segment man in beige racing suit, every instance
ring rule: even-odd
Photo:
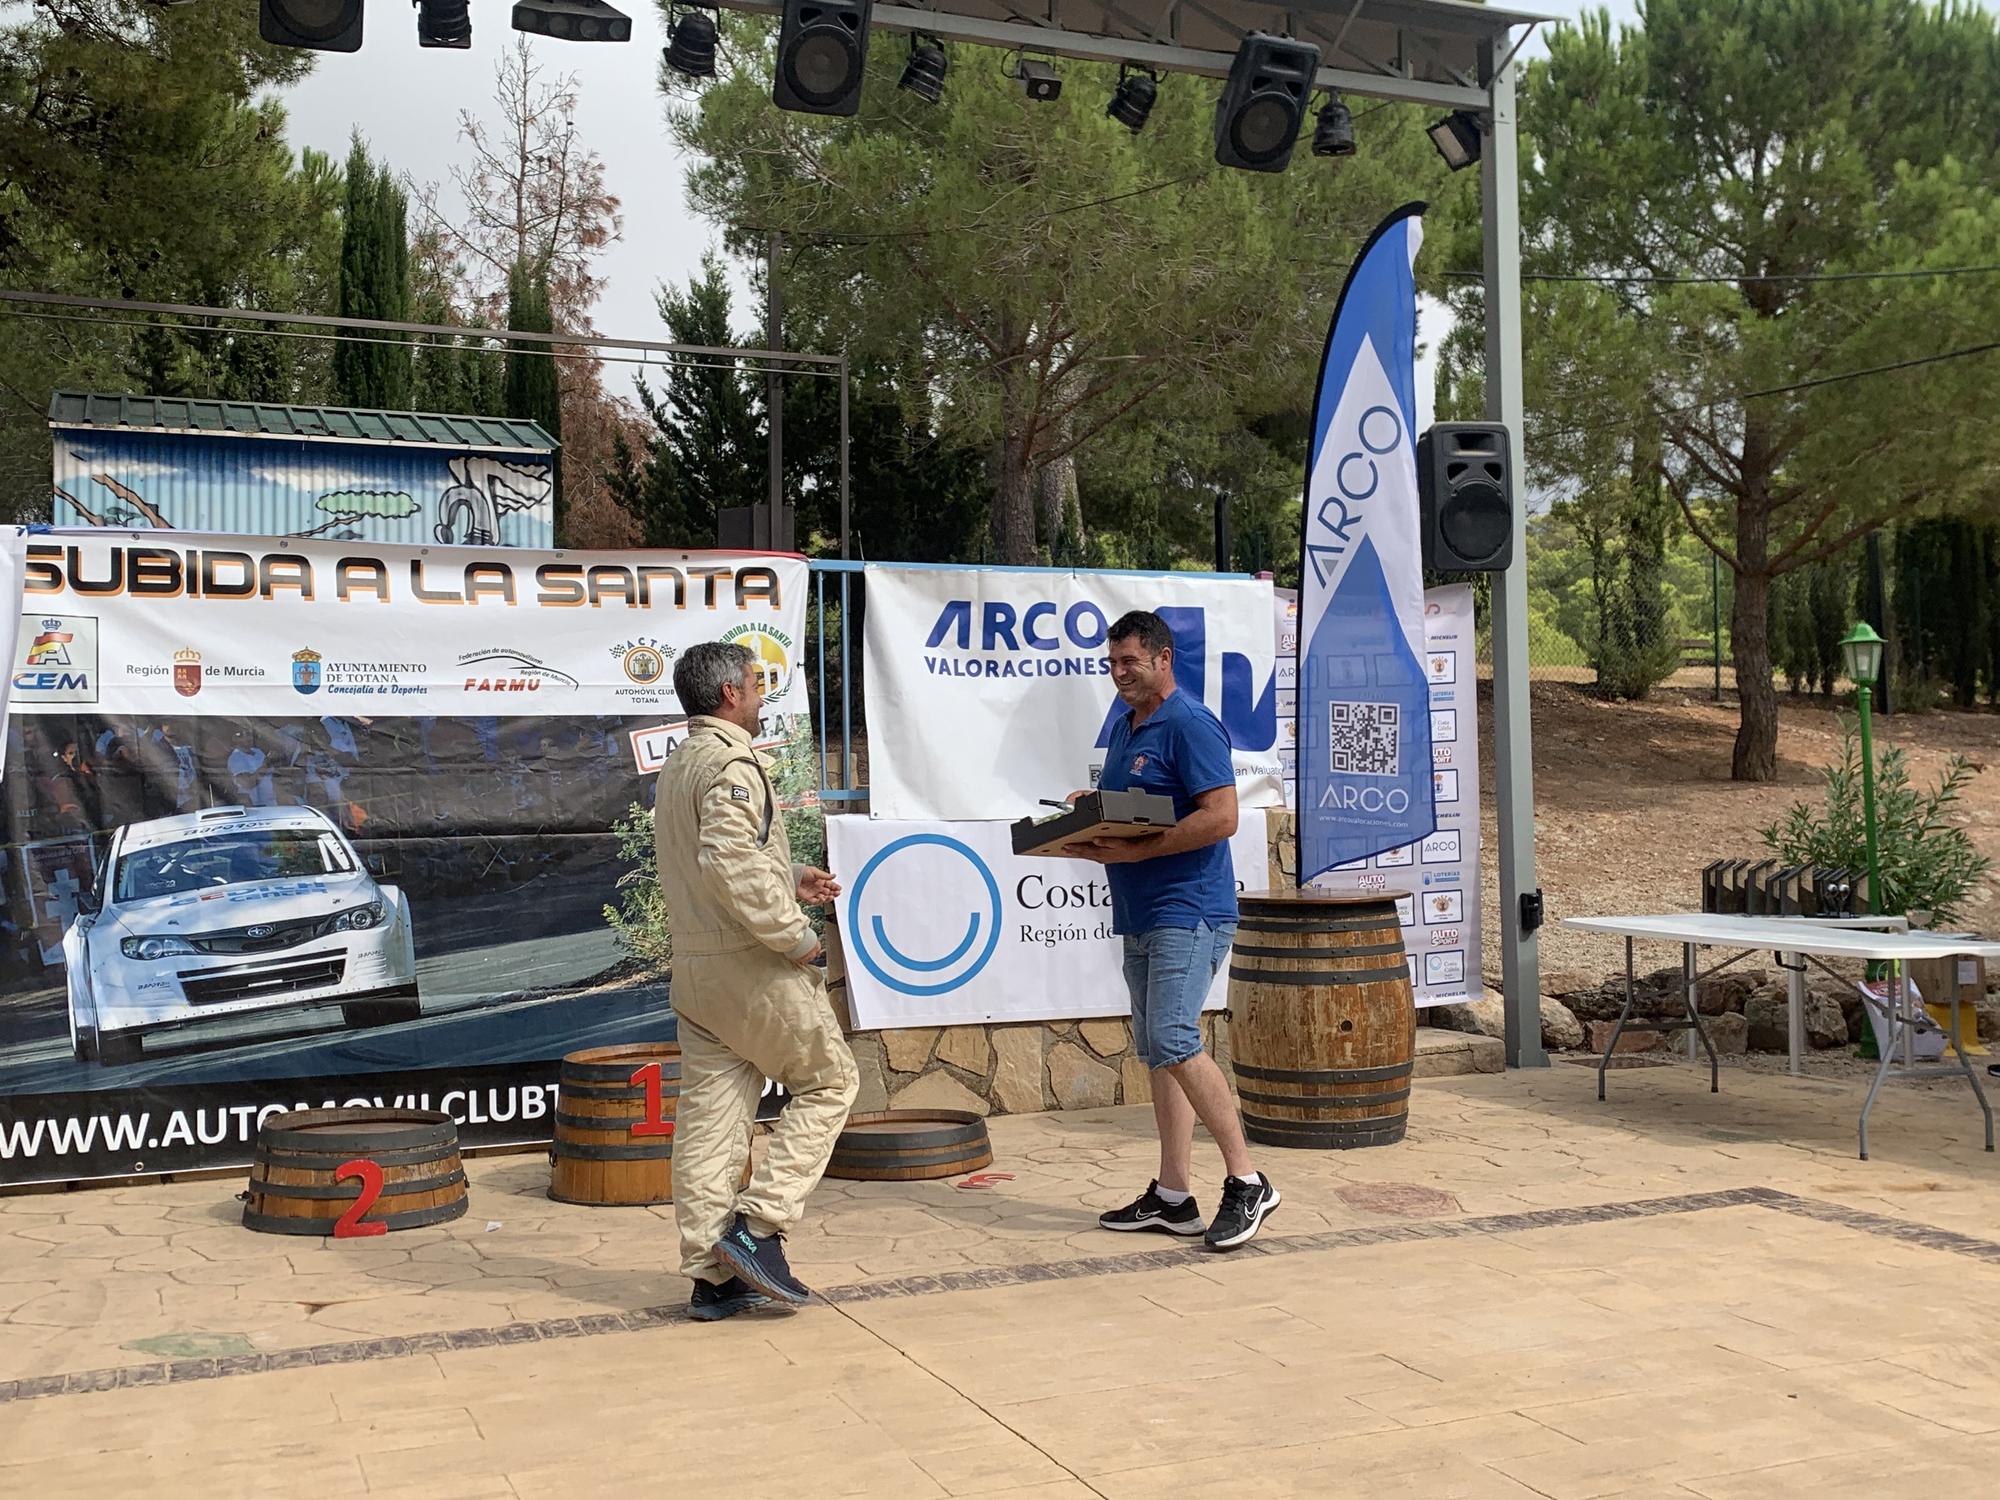
[[[675,661],[674,685],[690,729],[659,775],[655,813],[657,866],[673,944],[672,1003],[678,1019],[682,1072],[674,1148],[674,1198],[684,1274],[694,1279],[690,1316],[710,1322],[771,1300],[802,1305],[811,1294],[791,1273],[780,1243],[825,1169],[856,1094],[859,1074],[831,1007],[818,959],[821,947],[799,903],[831,903],[839,889],[827,871],[793,864],[781,814],[761,757],[751,746],[763,705],[762,673],[752,652],[730,643],[700,643]],[[737,1191],[765,1078],[781,1083],[791,1096],[746,1187]]]

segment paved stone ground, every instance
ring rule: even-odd
[[[1992,1493],[2000,1452],[2000,1170],[1963,1088],[1902,1085],[1877,1108],[1874,1161],[1854,1159],[1852,1083],[1726,1073],[1719,1097],[1686,1065],[1620,1070],[1600,1106],[1592,1070],[1560,1063],[1543,1073],[1424,1080],[1407,1144],[1358,1153],[1265,1153],[1287,1201],[1257,1244],[1232,1256],[1091,1227],[1150,1175],[1150,1116],[1142,1109],[993,1120],[997,1179],[988,1186],[825,1184],[791,1250],[825,1300],[797,1314],[758,1313],[712,1327],[684,1322],[667,1212],[557,1206],[535,1157],[470,1162],[473,1212],[454,1225],[341,1243],[250,1234],[224,1181],[0,1198],[0,1494],[575,1496],[643,1484],[676,1493],[913,1496],[992,1494],[1034,1500],[1162,1494],[1479,1497],[1956,1497]]]

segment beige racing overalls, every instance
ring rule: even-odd
[[[859,1074],[831,1006],[821,970],[799,963],[818,943],[796,897],[798,872],[762,759],[746,730],[720,719],[694,715],[687,736],[659,773],[655,814],[658,875],[673,942],[672,1002],[677,1018],[683,1068],[674,1143],[674,1201],[685,1275],[721,1284],[732,1274],[713,1252],[739,1210],[758,1236],[786,1231],[800,1219],[805,1199],[820,1180],[856,1094]],[[746,1189],[736,1189],[749,1151],[755,1113],[766,1077],[783,1085],[792,1096]]]

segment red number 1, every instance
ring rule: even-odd
[[[650,1062],[643,1065],[632,1074],[628,1082],[634,1085],[643,1085],[645,1092],[645,1117],[630,1127],[628,1134],[634,1137],[672,1136],[676,1127],[673,1121],[663,1119],[663,1103],[661,1065],[657,1062]]]
[[[361,1222],[363,1216],[375,1205],[381,1194],[384,1183],[383,1169],[376,1162],[366,1159],[354,1159],[341,1164],[336,1170],[335,1181],[358,1180],[361,1184],[360,1194],[346,1212],[336,1221],[333,1231],[334,1238],[363,1237],[385,1234],[389,1227],[381,1221]]]

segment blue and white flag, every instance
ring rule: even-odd
[[[1302,517],[1302,572],[1298,629],[1298,877],[1302,885],[1327,870],[1419,842],[1436,829],[1427,673],[1422,666],[1423,599],[1416,459],[1414,260],[1421,243],[1423,203],[1398,208],[1373,232],[1347,278],[1329,332],[1316,401]]]

